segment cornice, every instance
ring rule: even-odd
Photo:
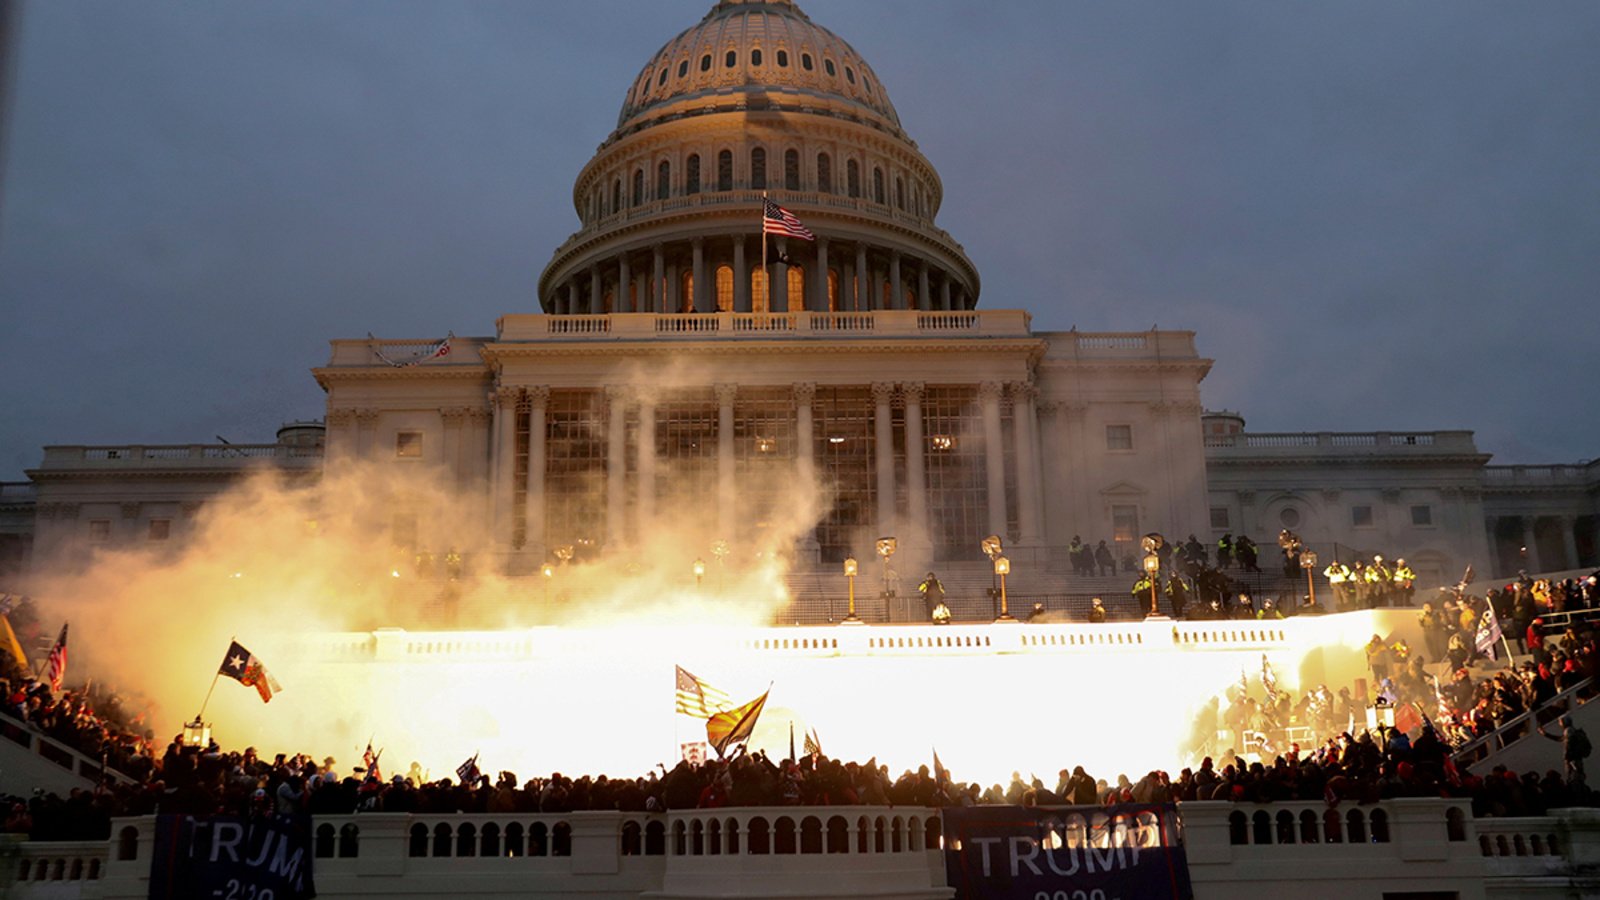
[[[556,356],[670,356],[692,354],[696,356],[781,355],[814,354],[820,351],[855,354],[868,353],[918,354],[933,351],[968,353],[1016,352],[1033,353],[1043,352],[1045,345],[1043,339],[974,337],[961,339],[910,337],[899,339],[864,339],[829,343],[800,339],[774,340],[747,339],[709,342],[667,340],[651,341],[589,341],[486,344],[482,349],[485,359],[497,362],[510,359]]]
[[[443,367],[431,367],[417,366],[401,368],[381,365],[322,367],[312,368],[312,374],[320,385],[326,388],[328,382],[359,380],[417,380],[421,381],[444,380],[485,380],[494,377],[488,365],[473,364],[468,366],[458,365]]]

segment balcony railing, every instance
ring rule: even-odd
[[[223,468],[246,465],[256,461],[269,460],[281,466],[296,467],[312,466],[323,457],[323,447],[272,443],[262,444],[117,445],[113,446],[62,445],[46,446],[42,468],[47,469],[87,465],[96,468],[122,467],[133,468],[154,468],[180,461],[186,466],[198,465],[207,468]]]
[[[1416,453],[1421,454],[1476,454],[1477,450],[1470,431],[1442,431],[1438,432],[1292,433],[1242,433],[1205,436],[1204,443],[1207,450],[1296,450],[1311,448],[1337,453],[1366,454]]]
[[[514,314],[500,318],[500,342],[669,339],[720,340],[791,338],[883,338],[943,335],[985,337],[1030,337],[1028,313],[1018,310],[946,311],[888,310],[865,312],[821,312],[683,313],[667,314],[647,313],[550,315]],[[335,363],[353,363],[336,347]]]

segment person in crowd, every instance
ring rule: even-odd
[[[1563,730],[1559,737],[1548,733],[1542,724],[1537,731],[1542,736],[1562,743],[1566,782],[1569,786],[1586,784],[1584,761],[1592,752],[1592,746],[1584,730],[1575,726],[1570,715],[1562,715],[1558,721]]]
[[[1216,550],[1217,568],[1223,570],[1232,568],[1234,553],[1233,538],[1231,533],[1226,533],[1218,540]]]
[[[1258,565],[1259,549],[1247,535],[1239,535],[1234,542],[1234,557],[1243,571],[1250,573],[1260,573]]]
[[[1088,622],[1097,624],[1105,622],[1108,616],[1101,597],[1092,597],[1086,616]]]
[[[949,613],[948,608],[945,604],[945,589],[934,572],[930,570],[917,588],[923,600],[929,621],[938,624],[949,624]],[[941,608],[943,613],[943,622],[940,622],[941,616]]]
[[[1116,566],[1114,558],[1105,540],[1100,540],[1094,551],[1094,561],[1098,569],[1098,574],[1102,577],[1116,575]]]
[[[1408,607],[1412,606],[1415,590],[1415,573],[1403,558],[1398,558],[1394,569],[1391,574],[1391,586],[1390,593],[1394,601],[1394,605]]]

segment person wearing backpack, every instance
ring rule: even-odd
[[[1570,715],[1562,715],[1558,721],[1564,729],[1560,737],[1548,733],[1542,724],[1539,728],[1539,733],[1548,739],[1561,741],[1563,748],[1563,757],[1566,778],[1568,785],[1585,783],[1584,760],[1592,753],[1592,745],[1583,729],[1575,727]]]

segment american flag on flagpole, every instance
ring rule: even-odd
[[[67,653],[68,625],[64,624],[59,636],[49,653],[46,662],[46,675],[53,691],[60,692],[67,664]]]
[[[772,234],[795,237],[803,240],[814,241],[816,236],[807,228],[789,211],[764,197],[763,228],[763,235]]]
[[[680,666],[676,666],[675,679],[676,703],[676,712],[697,718],[708,719],[715,713],[732,706],[730,695],[704,682]]]

